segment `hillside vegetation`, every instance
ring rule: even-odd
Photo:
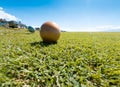
[[[35,33],[31,33],[24,29],[6,29],[2,27],[0,29],[0,87],[120,87],[120,33],[91,33],[85,32],[87,33],[81,32],[63,32],[62,31],[60,40],[56,44],[48,43],[43,43],[39,35],[39,33],[37,30]]]

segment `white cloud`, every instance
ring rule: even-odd
[[[0,18],[8,20],[11,20],[18,21],[19,19],[13,15],[10,14],[4,11],[2,7],[0,7]]]
[[[2,6],[1,8],[0,6],[0,10],[3,10]]]

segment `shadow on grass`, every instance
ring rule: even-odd
[[[57,42],[47,42],[42,41],[38,42],[35,42],[31,43],[30,42],[31,46],[42,45],[40,46],[45,47],[51,45],[57,44]]]

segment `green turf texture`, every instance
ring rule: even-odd
[[[39,31],[34,32],[36,33],[31,33],[28,31],[24,29],[6,29],[2,27],[0,29],[0,87],[120,87],[120,33],[102,32],[91,32],[93,33],[87,32],[62,32],[60,38],[57,43],[46,43],[42,42],[41,37],[40,39]]]

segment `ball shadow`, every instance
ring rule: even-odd
[[[41,42],[36,42],[30,43],[32,47],[33,46],[40,45],[40,46],[45,47],[51,45],[57,44],[57,42],[49,42],[39,41]]]

